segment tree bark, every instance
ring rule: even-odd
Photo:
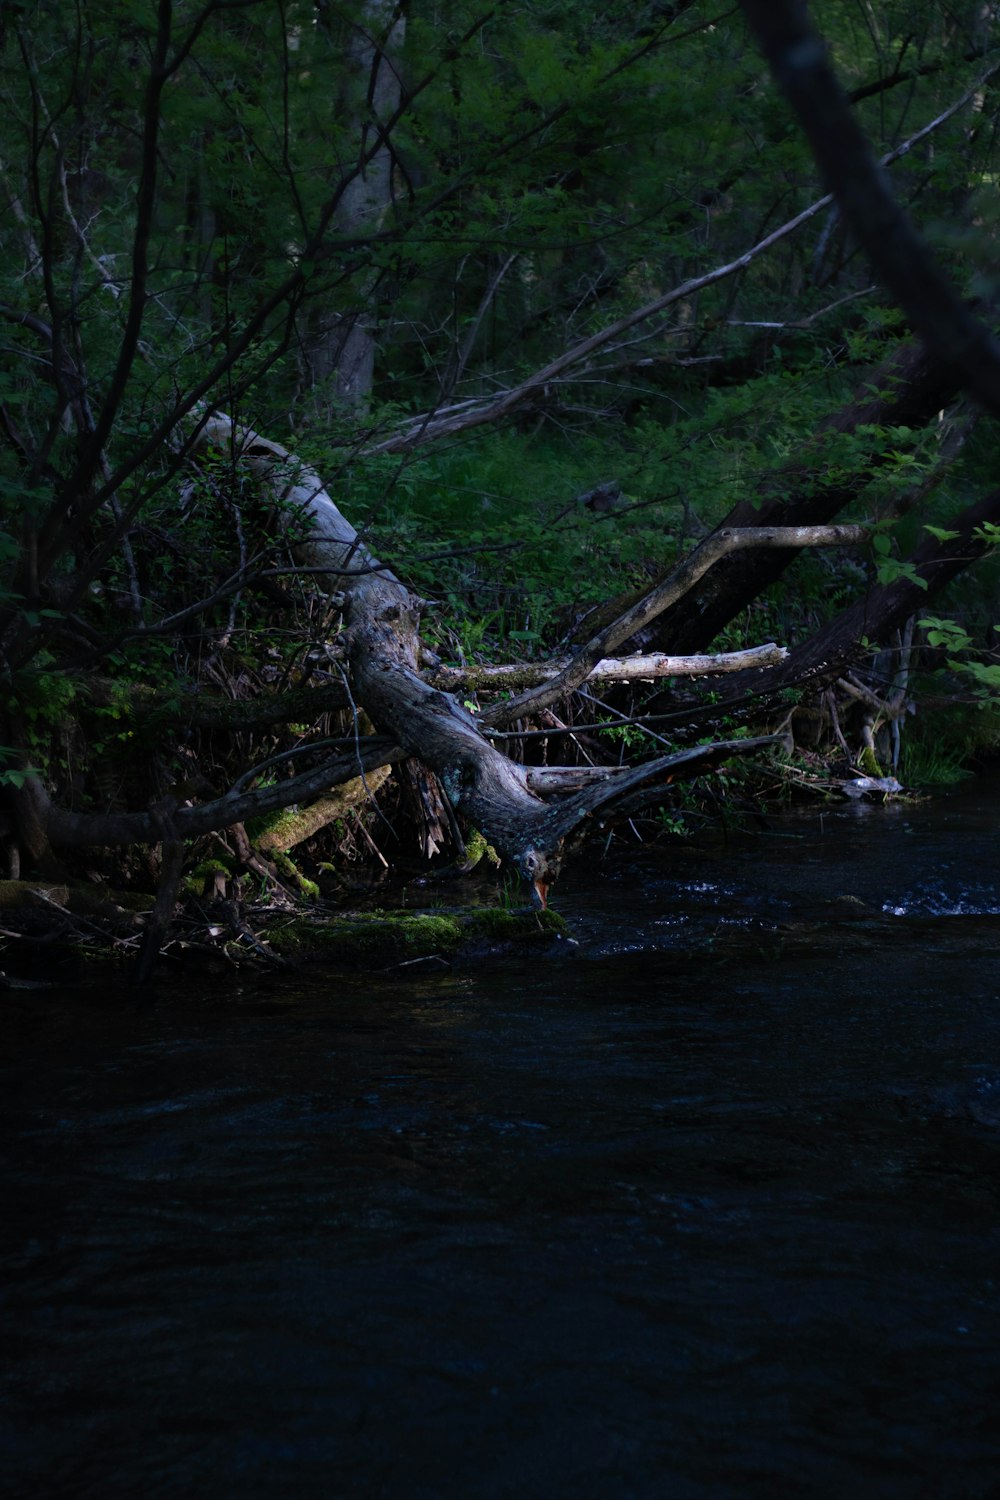
[[[605,683],[680,677],[718,676],[776,664],[787,655],[786,648],[773,643],[727,653],[674,656],[663,653],[637,654],[620,658],[599,658],[584,681]],[[571,665],[571,659],[563,658],[552,661],[494,666],[469,666],[458,668],[439,664],[427,674],[432,685],[450,691],[514,691],[549,683],[559,678]]]
[[[1000,416],[1000,344],[960,298],[906,212],[894,199],[888,181],[851,109],[830,64],[825,44],[811,25],[807,6],[800,0],[741,0],[742,8],[777,81],[795,111],[819,169],[837,201],[841,213],[867,255],[878,277],[938,358],[953,368],[958,379],[992,415]]]
[[[510,723],[527,712],[535,712],[558,701],[584,683],[605,652],[629,639],[687,593],[722,560],[749,550],[771,551],[777,549],[851,545],[863,540],[868,534],[864,526],[828,526],[724,528],[710,535],[657,585],[585,644],[571,661],[544,686],[533,688],[489,710],[481,721],[496,726]]]
[[[989,552],[994,545],[977,531],[986,524],[1000,524],[1000,489],[996,489],[951,520],[946,529],[958,534],[943,541],[929,536],[908,559],[926,587],[904,577],[871,590],[854,601],[823,628],[789,652],[784,661],[751,679],[733,679],[727,683],[718,706],[720,713],[725,713],[727,702],[752,686],[754,693],[764,697],[807,683],[819,685],[837,678],[861,654],[860,641],[885,642],[910,616],[926,608],[930,600],[971,564]]]

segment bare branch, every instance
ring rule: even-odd
[[[629,681],[665,678],[721,675],[753,668],[773,665],[783,660],[787,654],[786,648],[772,643],[727,653],[672,656],[664,653],[638,654],[622,658],[605,658],[598,661],[587,677],[587,681]],[[438,667],[427,676],[432,685],[451,691],[502,691],[542,684],[553,680],[571,664],[567,658],[555,661],[496,666]]]
[[[408,419],[397,432],[363,450],[368,454],[408,452],[423,444],[500,420],[573,370],[577,371],[592,355],[671,306],[742,271],[834,202],[833,193],[822,197],[756,243],[737,258],[685,282],[631,312],[576,345],[514,387],[493,398],[474,399]],[[999,69],[993,69],[944,111],[881,159],[880,167],[891,165],[967,105]]]
[[[582,647],[569,664],[542,687],[533,688],[481,715],[483,723],[497,728],[558,701],[584,683],[606,652],[625,642],[690,590],[709,569],[727,555],[750,548],[793,548],[850,545],[863,541],[869,533],[862,525],[727,528],[709,535],[668,577]]]
[[[321,765],[288,780],[250,791],[231,791],[209,802],[172,807],[170,813],[172,827],[179,839],[187,839],[228,827],[252,817],[278,811],[328,791],[363,773],[400,760],[404,753],[399,747],[388,747],[385,739],[377,736],[370,747],[361,739],[361,750],[322,761]],[[163,822],[153,812],[119,813],[80,813],[61,808],[53,803],[39,780],[33,777],[26,781],[23,790],[32,802],[48,838],[59,847],[160,842]]]
[[[578,838],[599,806],[612,815],[612,803],[653,783],[671,779],[679,763],[705,771],[733,754],[751,753],[773,739],[718,744],[666,757],[589,786],[551,808],[529,788],[527,770],[503,754],[486,739],[484,719],[476,719],[456,697],[431,685],[418,673],[420,603],[387,568],[356,574],[350,565],[354,556],[370,567],[375,561],[315,474],[286,449],[216,413],[205,418],[199,440],[217,442],[258,473],[279,502],[279,515],[293,531],[293,551],[309,567],[329,567],[331,584],[344,590],[352,697],[366,709],[378,727],[401,748],[436,772],[452,807],[470,819],[531,884],[541,905],[560,866],[567,842]],[[862,528],[762,528],[755,539],[758,545],[803,545],[859,539]],[[699,549],[705,565],[746,542],[747,532],[719,534]],[[563,679],[582,669],[582,681],[603,656],[603,649],[589,661],[584,650],[555,681],[554,697],[563,695]],[[632,631],[624,618],[594,640],[624,640]],[[554,691],[551,686],[525,693],[518,702]],[[652,609],[662,587],[638,607]]]

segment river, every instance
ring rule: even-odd
[[[963,1500],[1000,1496],[1000,780],[915,806],[842,806],[781,817],[759,832],[641,850],[619,841],[606,862],[583,860],[565,876],[557,901],[576,938],[547,957],[426,974],[257,976],[216,989],[176,980],[145,1001],[112,986],[3,994],[2,1320],[4,1357],[0,1491],[11,1496],[443,1500],[770,1500],[851,1495]]]

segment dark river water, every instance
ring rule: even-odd
[[[550,956],[403,978],[307,974],[210,987],[174,980],[145,1001],[108,989],[4,993],[0,1491],[23,1497],[397,1497],[401,1500],[642,1499],[1000,1497],[1000,781],[915,807],[844,807],[778,819],[762,834],[584,859],[566,876],[557,901],[578,939]]]

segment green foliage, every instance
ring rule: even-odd
[[[872,540],[872,548],[876,560],[875,569],[878,582],[884,586],[902,580],[907,581],[926,591],[928,586],[926,580],[918,574],[914,565],[891,555],[892,539],[886,530],[875,531]]]
[[[686,822],[683,814],[661,806],[657,811],[657,820],[660,827],[663,832],[678,838],[686,838],[691,836],[692,830]]]
[[[21,788],[27,780],[38,775],[37,770],[31,766],[23,767],[13,766],[8,763],[18,758],[18,753],[10,747],[0,746],[0,787],[10,787],[16,790]]]
[[[967,651],[973,644],[972,638],[966,629],[955,620],[933,616],[925,616],[920,619],[919,624],[924,631],[929,645],[936,648],[943,648],[952,656],[959,652]]]
[[[976,659],[985,653],[976,643],[966,627],[954,619],[928,615],[919,621],[930,646],[945,652],[947,668],[972,684],[974,697],[982,704],[1000,702],[1000,663]],[[993,633],[1000,631],[1000,626],[992,625]]]

